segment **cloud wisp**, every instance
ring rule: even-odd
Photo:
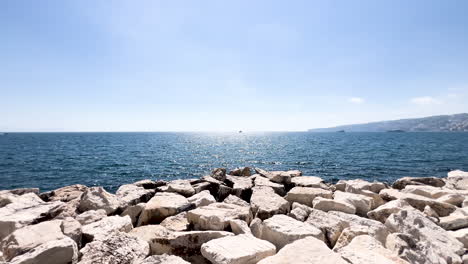
[[[361,104],[365,102],[365,100],[363,98],[359,97],[352,97],[348,99],[348,102],[355,104]]]
[[[411,99],[411,103],[418,105],[424,106],[429,105],[436,105],[441,104],[441,101],[433,97],[429,96],[424,96],[420,97],[416,97]]]

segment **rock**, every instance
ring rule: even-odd
[[[120,206],[120,201],[115,195],[111,194],[106,191],[101,187],[91,187],[86,190],[82,195],[78,209],[79,211],[84,212],[90,210],[97,210],[101,209],[105,210],[108,215],[114,213]]]
[[[80,214],[75,218],[81,225],[86,225],[100,220],[108,216],[105,210],[101,209],[98,210],[90,210]]]
[[[177,256],[173,255],[170,255],[164,254],[162,255],[155,255],[148,257],[142,262],[136,263],[137,264],[190,264],[190,263]]]
[[[242,234],[252,234],[252,233],[248,225],[245,221],[237,219],[233,220],[231,220],[229,221],[232,232],[237,235]]]
[[[251,232],[255,237],[260,238],[262,237],[262,220],[258,218],[256,218],[252,220],[249,227],[251,231]]]
[[[222,181],[224,181],[226,178],[226,169],[224,168],[215,168],[211,173],[211,177],[212,177],[217,180]]]
[[[199,193],[203,191],[208,190],[210,189],[211,183],[207,182],[200,182],[202,183],[193,184],[192,187],[194,188],[195,192],[195,193]]]
[[[62,231],[61,227],[62,221],[58,220],[54,221],[48,221],[44,222],[34,225],[27,226],[16,230],[0,242],[0,248],[3,253],[5,259],[8,261],[19,255],[23,254],[40,245],[48,241],[50,241],[64,238],[65,236]]]
[[[427,185],[437,187],[441,187],[445,185],[445,183],[442,179],[434,177],[404,177],[395,181],[392,187],[400,190],[404,188],[408,185]]]
[[[237,168],[229,172],[229,175],[238,176],[242,176],[247,177],[251,176],[251,169],[249,167],[246,167],[242,168]]]
[[[0,195],[7,193],[15,195],[19,195],[20,196],[25,194],[32,193],[38,195],[39,195],[39,188],[16,188],[18,189],[13,189],[0,191]]]
[[[80,199],[75,199],[65,203],[62,210],[61,211],[55,218],[56,219],[62,219],[70,217],[75,218],[79,213],[79,212],[78,208],[80,203]]]
[[[417,195],[420,195],[429,198],[436,199],[441,197],[445,195],[453,194],[457,194],[457,191],[448,189],[430,186],[424,185],[409,185],[400,191],[404,193],[409,193]]]
[[[338,252],[341,256],[343,258],[350,263],[355,264],[359,264],[363,263],[370,264],[409,264],[408,262],[400,258],[395,254],[391,251],[387,249],[379,242],[373,238],[367,235],[361,235],[356,237],[346,246],[338,250]]]
[[[253,183],[252,179],[248,177],[232,176],[227,176],[226,178],[226,182],[232,189],[232,194],[233,194],[247,201],[249,201],[252,194],[252,191]]]
[[[212,196],[208,190],[207,190],[200,192],[192,196],[187,199],[190,203],[194,204],[196,207],[205,206],[216,202],[215,198]]]
[[[317,197],[321,197],[331,199],[333,194],[331,191],[325,190],[320,188],[298,187],[294,187],[289,191],[285,197],[285,199],[291,203],[296,202],[312,207],[313,205],[313,200]]]
[[[99,221],[86,225],[82,226],[83,239],[87,242],[102,239],[107,237],[113,233],[119,232],[119,233],[123,232],[128,233],[133,227],[131,222],[131,218],[128,216],[123,217],[119,216],[111,216],[103,219]]]
[[[465,195],[459,194],[448,194],[437,198],[437,201],[444,203],[448,203],[453,205],[456,206],[461,206],[463,202],[465,199]]]
[[[423,211],[427,205],[431,207],[440,216],[446,216],[453,212],[457,207],[453,205],[446,203],[440,202],[436,200],[419,195],[414,194],[410,193],[404,193],[394,189],[385,189],[380,192],[381,197],[386,200],[390,200],[401,199],[407,202],[413,207],[421,211]]]
[[[320,188],[325,189],[330,189],[328,187],[321,178],[314,176],[298,176],[291,179],[291,183],[295,185],[295,186],[304,187]]]
[[[20,209],[42,204],[45,202],[34,193],[27,193],[22,195],[18,195],[11,193],[7,191],[1,191],[0,194],[0,208],[10,204],[12,204],[8,207],[11,209]]]
[[[285,171],[267,171],[259,168],[255,168],[256,173],[260,174],[260,175],[269,179],[269,180],[277,183],[281,183],[286,184],[291,183],[291,179],[292,177],[301,176],[302,174],[301,172],[297,170]]]
[[[135,205],[129,206],[119,215],[122,216],[130,216],[132,223],[133,226],[136,226],[138,223],[139,218],[142,212],[146,205],[146,203],[140,203]]]
[[[164,186],[167,184],[165,181],[155,181],[149,179],[145,179],[136,182],[132,184],[139,187],[142,187],[146,189],[155,189],[159,187]]]
[[[292,206],[292,209],[288,215],[289,216],[295,219],[303,222],[307,219],[309,215],[312,211],[313,209],[305,205],[303,205],[299,203],[294,202]]]
[[[445,229],[446,230],[455,230],[468,227],[468,215],[462,213],[458,213],[457,211],[448,216],[442,217],[439,218],[439,226]]]
[[[183,212],[178,214],[177,215],[168,217],[162,221],[160,225],[170,230],[175,231],[187,231],[189,228],[190,223],[188,222],[187,217],[187,213]]]
[[[45,200],[46,201],[57,201],[68,202],[77,199],[79,199],[83,192],[84,192],[88,189],[85,185],[75,184],[77,185],[66,186],[55,190],[50,192],[41,194],[41,198]]]
[[[212,240],[202,245],[201,252],[203,256],[214,264],[254,264],[263,259],[276,253],[275,246],[267,241],[262,240],[250,235],[239,235],[235,236],[225,237]]]
[[[465,229],[461,229],[454,231],[449,231],[449,234],[453,237],[457,239],[459,241],[464,245],[465,249],[468,248],[468,228],[463,228]]]
[[[371,219],[372,219],[385,223],[386,220],[391,214],[396,213],[402,210],[409,209],[413,209],[413,208],[409,203],[404,200],[397,199],[399,200],[394,200],[387,203],[369,212],[368,212],[367,216]]]
[[[249,207],[245,207],[239,206],[233,204],[219,203],[214,203],[207,206],[197,208],[188,212],[187,217],[189,223],[193,225],[195,229],[200,230],[226,230],[230,225],[229,221],[231,220],[238,219],[246,221],[249,224],[252,218],[252,214]]]
[[[435,211],[429,206],[426,206],[424,209],[423,213],[429,218],[435,218],[438,220],[434,221],[438,223],[439,221],[438,219],[439,217]]]
[[[357,189],[351,186],[352,185],[347,185],[345,189],[345,192],[350,193],[358,194],[366,196],[370,198],[371,200],[371,210],[372,210],[386,203],[385,202],[382,198],[381,198],[379,194],[371,191],[369,190],[365,190]]]
[[[428,219],[420,212],[416,210],[401,210],[400,212],[390,215],[385,224],[392,232],[400,234],[393,234],[387,238],[386,247],[390,249],[404,259],[411,263],[461,263],[460,255],[464,254],[463,244],[451,236],[443,229]]]
[[[259,175],[253,175],[252,178],[254,178],[254,186],[267,186],[273,188],[278,195],[283,196],[285,195],[285,190],[284,185],[276,183],[273,182],[266,178]]]
[[[312,204],[314,209],[321,210],[326,212],[331,211],[338,211],[350,214],[355,214],[356,212],[356,208],[352,205],[348,203],[320,197],[318,197],[314,199],[313,204]]]
[[[305,238],[297,240],[289,244],[284,247],[275,255],[262,260],[257,264],[283,264],[287,263],[304,264],[316,263],[325,264],[346,264],[347,262],[342,259],[339,255],[331,250],[320,240],[310,236]]]
[[[82,225],[76,220],[70,217],[61,221],[61,225],[60,227],[64,235],[69,237],[76,242],[77,246],[81,248],[82,234]]]
[[[277,249],[280,249],[286,245],[294,241],[308,236],[312,236],[321,240],[324,241],[324,235],[321,230],[311,225],[301,222],[290,217],[285,215],[276,215],[262,222],[261,238],[259,238],[269,241],[275,245]]]
[[[232,233],[223,231],[199,231],[177,232],[172,232],[161,226],[157,225],[148,225],[134,228],[129,234],[145,241],[149,243],[151,255],[170,254],[178,255],[188,261],[193,261],[201,256],[200,249],[201,245],[213,239],[234,235]]]
[[[48,202],[46,203],[42,202],[38,204],[33,205],[29,204],[25,205],[24,203],[12,203],[0,208],[0,240],[1,240],[19,228],[46,220],[51,219],[58,215],[64,208],[64,202]]]
[[[450,189],[459,190],[468,190],[468,172],[460,171],[462,170],[456,170],[448,173],[447,182],[446,187]]]
[[[289,202],[282,197],[276,194],[271,187],[263,186],[258,186],[253,189],[253,193],[251,199],[251,206],[253,215],[263,220],[271,217],[276,214],[287,214],[289,211]]]
[[[147,189],[131,184],[127,184],[119,187],[116,193],[116,195],[121,201],[121,206],[124,208],[136,205],[140,203],[145,203],[149,201],[154,195],[155,194],[155,190]]]
[[[357,194],[338,191],[335,191],[334,195],[334,201],[341,202],[353,205],[356,209],[356,214],[363,216],[363,215],[367,215],[367,214],[371,209],[372,204],[373,202],[372,198],[363,195]]]
[[[73,264],[77,263],[78,257],[78,251],[76,243],[71,239],[67,237],[62,238],[57,240],[53,240],[47,241],[40,245],[34,248],[22,255],[18,256],[11,260],[10,264],[39,264],[43,263],[52,264],[60,264],[69,263]]]
[[[310,209],[310,212],[306,221],[306,223],[314,226],[320,229],[325,236],[325,241],[331,248],[335,246],[336,242],[344,229],[350,226],[349,222],[340,218],[339,216],[336,216],[320,210],[314,209]]]
[[[232,204],[240,206],[244,206],[245,207],[249,206],[249,203],[248,203],[240,198],[236,196],[232,195],[230,195],[224,199],[223,203]]]
[[[361,191],[365,190],[370,191],[376,193],[378,193],[383,189],[387,188],[385,184],[380,182],[370,182],[360,179],[356,179],[352,180],[339,180],[335,186],[337,190],[342,191],[346,191],[347,193],[346,189],[349,188],[355,189]]]
[[[175,215],[181,212],[186,211],[192,208],[193,206],[186,198],[181,195],[173,193],[156,193],[154,197],[146,204],[141,214],[138,222],[138,226],[150,224],[155,224],[159,223],[167,217]]]
[[[167,191],[177,193],[186,197],[187,197],[191,196],[195,194],[195,190],[191,185],[189,180],[172,180],[174,181],[170,181],[167,185]]]
[[[101,240],[97,240],[87,244],[84,248],[79,251],[82,256],[79,263],[80,264],[110,263],[121,264],[131,264],[143,261],[149,253],[149,247],[148,243],[135,237],[129,235],[125,233],[114,233]]]

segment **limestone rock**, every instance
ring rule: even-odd
[[[323,241],[310,236],[295,241],[289,244],[284,247],[275,255],[262,260],[257,264],[283,264],[287,263],[304,264],[316,263],[325,264],[348,264],[339,255],[328,248]]]
[[[267,241],[256,238],[250,235],[238,235],[236,236],[225,237],[212,240],[202,245],[201,250],[202,255],[214,264],[254,264],[263,259],[276,253],[276,250],[274,245]]]
[[[450,189],[461,190],[468,190],[468,172],[465,172],[460,170],[456,170],[448,173],[447,181],[447,185],[446,187]]]
[[[105,210],[108,215],[116,211],[120,206],[120,201],[115,195],[111,194],[106,191],[101,187],[91,187],[86,190],[81,196],[80,203],[78,209],[83,212],[90,210],[97,210],[101,209]]]
[[[468,215],[465,214],[467,213],[459,213],[456,211],[448,216],[442,217],[439,218],[439,226],[440,226],[446,230],[455,230],[468,227]]]
[[[130,216],[133,226],[136,226],[138,223],[139,218],[141,214],[146,205],[146,203],[140,203],[138,204],[129,206],[119,215],[122,216]]]
[[[178,214],[177,215],[168,217],[162,221],[160,225],[170,230],[175,231],[187,231],[189,228],[190,223],[188,222],[187,217],[187,213],[183,212]]]
[[[312,211],[313,209],[305,205],[298,203],[294,202],[292,206],[292,209],[288,215],[289,216],[295,219],[303,222],[307,219],[309,215]]]
[[[285,194],[285,190],[284,185],[270,181],[269,179],[264,177],[257,174],[255,175],[253,175],[252,178],[254,178],[254,186],[267,186],[273,188],[276,193],[281,196],[284,196]]]
[[[87,244],[84,248],[80,250],[80,255],[82,255],[79,264],[111,263],[120,264],[131,264],[143,261],[149,253],[149,247],[148,243],[135,237],[129,235],[125,233],[114,233],[101,240],[97,240]]]
[[[131,206],[136,205],[140,203],[145,203],[151,199],[154,195],[155,194],[155,190],[147,189],[131,184],[126,184],[119,187],[116,193],[116,196],[120,199],[122,204],[121,206],[124,208]]]
[[[200,192],[192,196],[187,199],[190,203],[193,203],[196,207],[205,206],[216,202],[215,198],[212,196],[208,190],[207,190]]]
[[[334,247],[343,230],[351,225],[350,224],[349,221],[342,219],[338,216],[319,210],[315,209],[310,209],[310,212],[306,221],[306,223],[314,226],[320,229],[325,235],[325,241],[330,247]]]
[[[420,212],[416,210],[401,210],[400,212],[390,215],[386,221],[385,225],[393,232],[401,234],[402,235],[393,234],[387,239],[386,246],[401,257],[411,263],[461,263],[460,255],[464,254],[463,244],[455,238],[451,236],[443,229],[428,219]]]
[[[262,220],[258,218],[254,218],[251,222],[249,227],[251,231],[251,232],[255,237],[260,238],[262,237]]]
[[[408,185],[427,185],[437,187],[441,187],[445,185],[445,183],[442,179],[434,177],[406,177],[396,180],[392,187],[396,189],[400,189],[400,190],[404,188]]]
[[[155,189],[162,186],[166,186],[164,185],[168,184],[164,181],[158,180],[160,181],[155,181],[149,179],[145,179],[136,182],[132,184],[135,185],[139,187],[142,187],[146,189]]]
[[[321,188],[324,189],[329,189],[328,187],[321,178],[314,176],[296,176],[298,177],[294,177],[291,179],[291,183],[295,185],[295,186],[304,187]]]
[[[373,238],[367,235],[361,235],[354,238],[347,246],[342,248],[337,251],[344,259],[350,263],[355,264],[359,264],[363,263],[370,264],[410,264],[404,260],[399,257],[394,253],[386,248],[379,242]]]
[[[33,193],[34,194],[39,195],[39,188],[16,188],[18,189],[13,189],[0,191],[0,195],[7,193],[21,196],[22,195],[29,193]]]
[[[187,214],[187,218],[189,223],[193,224],[195,229],[204,230],[227,230],[225,229],[230,226],[229,221],[235,219],[240,219],[250,223],[252,218],[252,214],[249,207],[245,207],[239,206],[233,204],[219,203],[214,203],[207,206],[200,207],[190,211]]]
[[[105,210],[101,209],[98,210],[90,210],[80,214],[75,218],[81,225],[86,225],[100,220],[108,216]]]
[[[77,263],[78,257],[78,251],[76,243],[71,239],[67,237],[62,238],[57,240],[53,240],[47,241],[40,245],[34,248],[22,255],[18,256],[11,260],[10,264],[40,264],[44,263],[51,264],[60,264],[69,263],[73,264]]]
[[[250,204],[240,198],[236,196],[232,195],[228,195],[224,200],[223,203],[232,204],[240,206],[246,207],[250,206],[248,205]]]
[[[285,197],[285,199],[291,203],[296,202],[312,207],[314,198],[319,197],[321,197],[331,199],[333,194],[331,191],[325,190],[320,188],[298,187],[294,187],[289,191]]]
[[[44,203],[45,202],[34,193],[28,193],[20,195],[15,194],[8,191],[1,191],[0,194],[0,208],[10,204],[12,204],[8,207],[11,209],[20,209],[29,207]]]
[[[189,180],[173,180],[167,184],[167,191],[177,193],[186,197],[187,197],[191,196],[195,194],[195,190],[191,185]]]
[[[83,192],[87,191],[87,187],[83,185],[77,184],[76,185],[66,186],[52,191],[47,193],[42,193],[40,197],[46,201],[58,201],[67,202],[80,198]]]
[[[233,194],[245,200],[250,200],[250,197],[252,193],[253,182],[251,178],[247,177],[236,176],[232,176],[228,175],[226,178],[226,183],[230,186],[232,187],[232,194]]]
[[[226,178],[226,169],[224,168],[215,168],[211,173],[211,177],[212,177],[217,180],[222,181],[224,181]]]
[[[466,195],[465,195],[453,193],[451,194],[447,194],[437,198],[437,201],[444,203],[448,203],[457,206],[461,206],[463,202],[465,199]]]
[[[102,220],[86,225],[82,226],[83,239],[88,242],[89,241],[100,239],[107,237],[113,233],[119,232],[129,232],[133,227],[131,222],[131,218],[128,216],[123,217],[119,216],[112,216],[101,219]]]
[[[165,254],[161,255],[155,255],[148,257],[144,260],[141,262],[135,264],[190,264],[190,263],[177,256],[173,255],[170,255]]]
[[[202,183],[197,183],[192,185],[193,189],[194,187],[195,193],[199,193],[206,190],[210,190],[211,184],[212,183],[206,182],[200,182]]]
[[[365,190],[370,191],[375,193],[379,193],[381,190],[386,188],[386,184],[379,182],[370,182],[360,179],[356,179],[352,180],[339,180],[335,186],[337,190],[342,191],[346,191],[346,188],[352,188],[360,191]]]
[[[271,181],[279,183],[287,184],[291,182],[291,177],[301,176],[302,174],[301,172],[297,170],[285,171],[267,171],[259,168],[255,168],[256,173],[257,173],[267,178]]]
[[[233,220],[231,220],[229,221],[232,232],[237,235],[242,234],[252,234],[252,233],[248,225],[245,221],[237,219]]]
[[[459,194],[457,190],[452,190],[444,188],[430,186],[424,185],[409,185],[400,191],[403,193],[409,193],[417,195],[420,195],[429,198],[436,199],[446,195],[455,194]],[[459,192],[463,192],[465,191],[461,191]]]
[[[60,227],[64,235],[69,237],[76,242],[77,246],[81,248],[82,234],[82,226],[77,220],[70,217],[69,217],[62,220],[61,223]]]
[[[276,215],[262,222],[261,238],[259,238],[269,241],[275,245],[277,249],[280,249],[286,245],[294,241],[308,236],[312,236],[321,240],[324,241],[324,235],[321,230],[311,225],[301,222],[290,217],[285,215]]]
[[[356,209],[356,214],[361,215],[366,215],[371,209],[372,204],[373,202],[372,198],[363,195],[357,194],[338,191],[336,191],[333,196],[335,201],[340,202],[347,203],[353,205]]]
[[[355,214],[356,212],[356,208],[352,205],[346,202],[331,200],[333,199],[328,199],[320,197],[318,197],[314,199],[313,204],[312,204],[314,209],[321,210],[326,212],[331,211],[338,211],[350,214]]]
[[[352,185],[347,185],[344,192],[351,193],[367,196],[371,199],[371,210],[372,210],[384,204],[385,204],[385,202],[378,193],[373,192],[369,190],[361,189],[354,188]]]
[[[238,176],[242,176],[247,177],[251,176],[251,169],[248,167],[245,167],[241,168],[237,168],[229,172],[229,175]]]
[[[371,219],[372,219],[385,223],[386,220],[391,214],[396,213],[402,210],[409,209],[413,209],[413,208],[409,203],[404,200],[397,199],[399,200],[394,200],[387,203],[369,212],[368,212],[367,216]]]
[[[461,229],[454,231],[449,231],[449,234],[453,237],[455,238],[463,244],[466,249],[468,248],[468,228],[463,228],[465,229]]]
[[[253,189],[253,193],[251,199],[251,206],[253,215],[263,220],[271,217],[276,214],[287,214],[289,211],[289,202],[282,197],[276,194],[271,187],[264,186],[260,186]]]
[[[156,193],[154,197],[146,204],[139,218],[138,226],[149,224],[159,223],[167,217],[175,215],[181,212],[186,211],[192,208],[193,206],[186,198],[181,195],[173,193]]]

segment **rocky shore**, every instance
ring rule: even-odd
[[[121,186],[114,195],[101,188],[74,185],[43,193],[34,188],[0,191],[0,263],[28,264],[103,263],[115,264],[190,263],[242,264],[247,263],[364,263],[369,264],[402,263],[430,263],[445,264],[468,263],[468,172],[458,171],[449,172],[447,178],[402,178],[391,184],[358,180],[342,180],[335,184],[326,183],[319,177],[305,176],[299,171],[268,171],[246,167],[227,171],[221,168],[215,169],[210,175],[195,179],[164,181],[144,180]]]

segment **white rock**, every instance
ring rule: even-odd
[[[78,251],[76,243],[72,239],[65,237],[60,239],[47,241],[44,243],[34,248],[22,255],[18,256],[11,260],[10,264],[40,264],[44,263],[51,264],[60,264],[69,263],[73,264],[77,263],[78,259]]]
[[[373,192],[369,190],[367,190],[357,189],[348,184],[345,189],[345,192],[358,194],[366,196],[370,198],[371,198],[371,210],[372,210],[384,204],[385,202],[378,193]]]
[[[446,187],[451,189],[462,190],[468,190],[468,172],[465,172],[460,170],[456,170],[448,173],[448,176],[446,182]]]
[[[442,217],[439,218],[439,226],[440,226],[446,230],[455,230],[468,227],[468,216],[461,213],[454,212],[448,216]]]
[[[249,227],[251,231],[251,232],[255,237],[260,238],[262,237],[262,220],[258,218],[256,218],[252,220]]]
[[[189,223],[193,224],[195,229],[204,230],[226,230],[229,225],[230,225],[229,220],[240,219],[250,223],[252,218],[252,214],[249,207],[245,207],[239,206],[233,204],[219,203],[214,203],[207,206],[200,207],[190,211],[187,214],[187,218]]]
[[[289,244],[284,247],[275,255],[262,260],[257,264],[283,264],[287,263],[304,264],[316,263],[325,264],[346,264],[347,262],[342,259],[339,255],[328,248],[323,241],[320,240],[313,237],[307,237],[295,241]]]
[[[347,246],[342,248],[338,250],[338,253],[346,260],[350,263],[355,264],[359,264],[363,263],[370,264],[409,264],[408,262],[402,259],[395,254],[391,251],[387,249],[379,242],[373,238],[367,235],[361,235],[354,238]]]
[[[312,236],[321,240],[324,241],[324,235],[321,230],[313,226],[306,223],[301,222],[290,217],[285,215],[276,215],[262,222],[261,238],[259,238],[269,241],[275,245],[279,249],[290,243],[294,241],[308,236]]]
[[[317,197],[321,197],[331,199],[333,194],[331,191],[325,190],[320,188],[298,187],[294,187],[289,191],[285,197],[285,199],[291,203],[296,202],[312,207],[313,205],[313,200]]]
[[[204,190],[204,191],[198,193],[186,199],[189,201],[189,202],[195,204],[196,207],[205,206],[216,202],[215,198],[212,196],[208,190]]]
[[[133,226],[136,226],[138,223],[139,218],[146,205],[146,203],[140,203],[138,204],[129,206],[119,215],[122,216],[126,216],[128,215],[131,219]]]
[[[82,232],[82,225],[76,220],[70,217],[66,218],[61,221],[61,225],[60,227],[64,235],[69,237],[76,242],[77,246],[81,248]]]
[[[451,236],[443,229],[428,219],[420,212],[416,210],[403,210],[395,214],[390,215],[386,221],[385,225],[393,232],[402,234],[403,236],[393,234],[387,239],[386,246],[401,257],[411,263],[461,263],[460,255],[464,253],[463,244]]]
[[[80,203],[78,209],[83,212],[90,210],[97,210],[101,209],[105,210],[108,215],[113,213],[119,208],[121,204],[119,199],[115,195],[111,194],[106,191],[101,187],[91,187],[86,190],[81,196]]]
[[[405,178],[401,178],[394,182],[392,186],[393,188],[398,189],[402,189],[409,185],[419,185],[423,186],[424,185],[428,186],[441,187],[445,185],[445,184],[444,180],[439,178],[433,177],[403,177]]]
[[[232,195],[229,195],[224,199],[223,203],[232,204],[240,206],[247,207],[249,206],[249,203],[236,196]]]
[[[99,240],[109,236],[110,235],[117,232],[129,232],[133,227],[131,222],[131,218],[128,216],[123,217],[119,216],[112,216],[101,219],[102,220],[86,225],[82,226],[83,239],[87,240],[85,241]]]
[[[155,190],[147,189],[137,186],[133,184],[126,184],[119,187],[116,193],[116,196],[120,199],[122,204],[121,206],[125,208],[129,206],[137,205],[137,204],[141,203],[145,203],[151,199],[154,195],[155,194]]]
[[[226,181],[229,186],[232,186],[232,194],[233,194],[244,199],[248,199],[249,196],[250,198],[251,193],[251,189],[253,186],[253,182],[251,178],[250,177],[234,176],[226,176]]]
[[[178,194],[172,193],[157,193],[145,206],[141,214],[138,222],[138,226],[150,224],[159,223],[167,217],[172,216],[184,211],[188,210],[194,206],[183,196]]]
[[[366,215],[371,209],[372,204],[373,202],[372,198],[363,195],[357,194],[338,191],[336,191],[333,196],[335,201],[346,203],[353,205],[356,209],[356,214],[361,215]]]
[[[191,196],[195,194],[195,190],[191,185],[189,180],[176,180],[169,182],[167,185],[167,191],[170,192],[174,192],[182,195],[186,197],[187,197]]]
[[[252,233],[248,225],[245,221],[237,219],[233,220],[230,220],[230,226],[233,233],[237,235],[242,234],[252,234]]]
[[[22,195],[18,195],[10,192],[8,191],[0,191],[0,207],[3,207],[9,204],[10,204],[14,203],[15,205],[10,206],[10,208],[15,207],[13,208],[19,209],[37,205],[39,204],[43,204],[44,202],[39,196],[34,193],[27,193]]]
[[[454,194],[448,194],[437,198],[437,201],[445,203],[448,203],[457,206],[461,206],[467,195],[465,195],[453,193]]]
[[[292,204],[292,209],[288,215],[289,216],[295,219],[303,222],[306,220],[313,209],[305,205],[298,203],[297,204],[296,202]]]
[[[468,249],[468,228],[463,228],[465,229],[461,229],[454,231],[449,231],[449,234],[455,238],[463,244],[466,249]]]
[[[264,186],[254,187],[250,202],[253,215],[263,220],[271,217],[276,214],[287,214],[289,211],[289,202],[282,197],[275,193],[271,187]]]
[[[403,200],[397,199],[399,200],[394,200],[387,203],[369,212],[368,212],[367,216],[371,219],[372,219],[385,223],[386,220],[391,214],[396,213],[402,210],[407,209],[413,209],[413,207],[407,202]]]
[[[77,184],[76,185],[72,185],[63,187],[52,191],[46,194],[45,193],[41,194],[41,198],[42,198],[46,201],[56,201],[69,202],[76,199],[79,199],[83,192],[87,190],[87,187],[83,185]]]
[[[75,219],[83,225],[86,225],[100,220],[108,216],[105,210],[101,209],[98,210],[90,210],[85,212],[78,215]]]
[[[79,263],[80,264],[112,263],[127,264],[131,264],[143,261],[149,253],[149,247],[148,243],[135,237],[129,235],[125,233],[115,233],[106,237],[102,240],[98,240],[87,244],[84,248],[79,251],[82,256]]]
[[[276,250],[274,245],[267,241],[256,238],[250,235],[238,235],[236,236],[231,236],[212,240],[202,245],[201,252],[203,256],[214,264],[254,264],[263,259],[276,253]]]
[[[257,186],[267,186],[273,188],[277,194],[282,196],[285,194],[285,190],[284,185],[270,181],[269,179],[264,177],[257,174],[251,176],[254,180],[254,185]]]
[[[258,168],[254,168],[256,172],[264,177],[268,178],[271,181],[279,183],[290,183],[292,177],[301,176],[302,174],[301,172],[297,170],[285,171],[266,171]]]
[[[173,231],[187,231],[189,228],[190,223],[188,222],[187,218],[187,214],[185,211],[174,216],[167,217],[166,219],[162,221],[160,225],[165,227],[166,228]]]
[[[328,187],[321,178],[314,176],[299,176],[297,177],[293,177],[290,182],[296,186],[303,187],[309,187],[326,189],[328,190],[329,189]]]
[[[358,190],[367,190],[375,193],[379,193],[381,190],[386,188],[386,184],[379,182],[370,182],[360,179],[355,179],[353,180],[341,180],[337,182],[335,186],[337,190],[342,191],[346,191],[346,187],[351,187]]]
[[[313,204],[312,204],[314,209],[321,210],[326,212],[331,211],[338,211],[351,214],[355,214],[356,212],[356,208],[352,205],[346,202],[340,201],[319,197],[318,197],[314,199]]]
[[[136,263],[139,264],[190,264],[190,263],[177,256],[173,255],[170,255],[164,254],[162,255],[155,255],[148,257],[142,262]]]
[[[336,242],[344,229],[350,226],[349,221],[342,219],[338,216],[319,210],[315,209],[311,209],[306,222],[307,223],[316,227],[320,229],[325,235],[327,244],[331,247],[335,246]]]

